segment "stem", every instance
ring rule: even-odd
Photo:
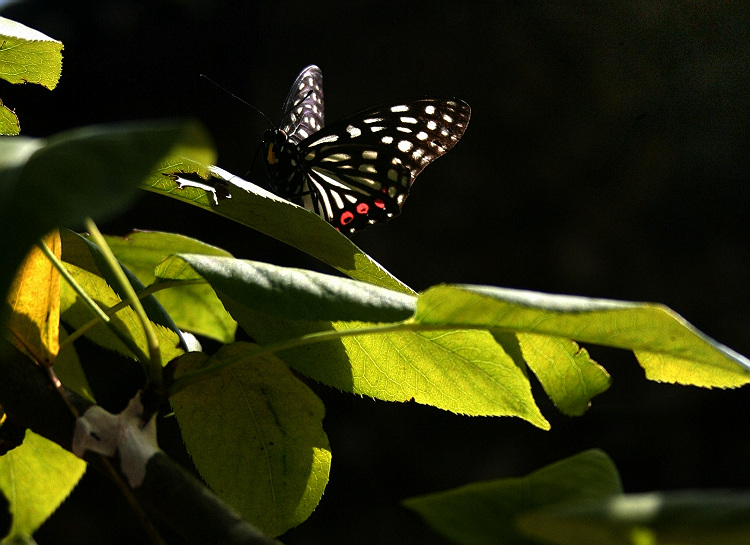
[[[180,280],[160,281],[154,283],[137,292],[137,296],[141,300],[159,291],[176,287],[199,284],[206,284],[206,280],[194,280],[184,281]],[[73,342],[99,323],[99,319],[95,318],[79,328],[67,337],[65,341],[60,344],[60,350]],[[129,301],[121,301],[121,302],[107,309],[106,311],[102,310],[107,318],[111,317],[121,310],[130,306]],[[71,277],[70,282],[75,282]],[[145,354],[142,354],[145,359]]]
[[[145,311],[139,299],[121,267],[93,220],[88,217],[85,221],[86,227],[90,234],[92,240],[96,243],[124,293],[123,301],[127,300],[140,321],[146,337],[149,353],[147,360],[141,360],[148,364],[150,382],[156,386],[162,385],[162,373],[161,354],[159,348],[159,340]]]

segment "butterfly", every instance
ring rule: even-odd
[[[283,104],[281,121],[278,128],[267,130],[263,137],[264,158],[272,190],[281,196],[313,211],[348,236],[371,225],[386,222],[400,213],[412,183],[425,166],[450,150],[462,136],[469,122],[470,106],[459,99],[431,98],[391,102],[369,108],[324,127],[324,104],[321,69],[311,64],[298,75]]]

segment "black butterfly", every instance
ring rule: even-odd
[[[346,118],[328,127],[324,127],[324,108],[321,70],[313,64],[299,74],[284,103],[280,128],[266,131],[264,136],[265,160],[272,188],[276,193],[314,211],[348,236],[375,223],[386,222],[400,213],[412,183],[425,166],[451,149],[463,135],[470,118],[470,106],[458,99],[432,98],[392,102],[373,107]]]

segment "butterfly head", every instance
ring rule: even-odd
[[[285,136],[282,131],[275,129],[270,129],[265,132],[263,140],[263,145],[265,153],[264,159],[266,164],[269,168],[272,167],[278,163],[278,158],[277,154],[279,137],[285,140]]]
[[[288,155],[290,151],[290,145],[286,133],[280,129],[270,129],[265,132],[263,140],[263,146],[265,154],[264,159],[268,173],[272,179],[278,179],[282,173],[280,172],[285,164],[283,159],[285,155]]]

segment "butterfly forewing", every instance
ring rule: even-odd
[[[413,181],[425,166],[451,149],[463,135],[470,119],[470,106],[458,99],[432,98],[393,102],[370,108],[324,128],[322,75],[318,67],[311,65],[301,72],[285,100],[282,121],[278,130],[267,132],[264,142],[266,147],[266,163],[272,186],[279,194],[314,211],[348,236],[370,225],[385,222],[399,214]]]
[[[451,149],[462,136],[470,118],[470,108],[464,101],[451,99],[422,99],[384,104],[353,115],[319,131],[300,143],[308,177],[307,181],[321,208],[318,212],[336,227],[348,234],[372,224],[386,221],[399,214],[413,181],[425,166]]]
[[[279,128],[286,134],[288,140],[294,144],[298,143],[322,128],[324,124],[324,107],[322,87],[322,73],[316,65],[310,65],[299,74],[288,94],[282,109],[282,120]]]

